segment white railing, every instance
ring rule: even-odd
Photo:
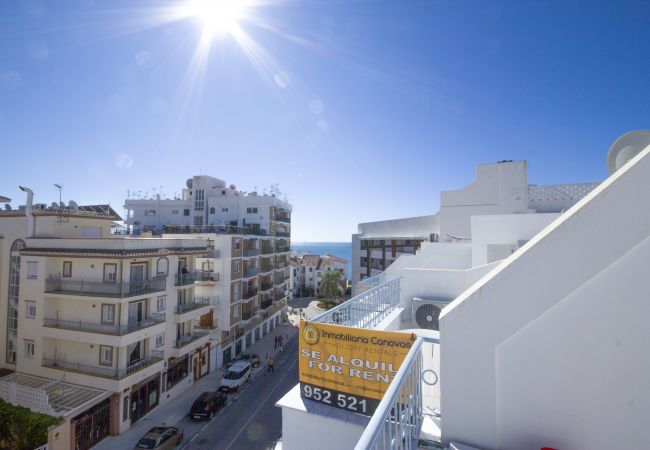
[[[311,320],[315,322],[327,323],[358,328],[363,328],[370,329],[374,328],[394,310],[400,305],[400,278],[398,277],[383,282],[367,290],[345,302],[319,315]]]
[[[393,449],[405,450],[416,449],[423,418],[422,383],[422,374],[424,373],[422,349],[424,343],[439,344],[439,340],[420,337],[415,342],[387,390],[356,446],[355,450]]]

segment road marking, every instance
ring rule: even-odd
[[[268,400],[276,389],[280,386],[282,381],[290,374],[293,372],[289,369],[282,378],[259,405],[250,417],[246,423],[245,423],[237,434],[225,449],[225,450],[229,450],[238,438],[246,428],[255,416]],[[291,364],[290,369],[298,362],[297,359]]]

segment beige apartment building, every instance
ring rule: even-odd
[[[63,416],[65,421],[58,431],[56,448],[88,449],[109,434],[120,434],[158,405],[169,401],[206,374],[230,360],[279,324],[285,303],[289,241],[284,236],[254,235],[235,229],[219,234],[166,234],[159,237],[110,235],[111,222],[121,218],[108,206],[80,207],[72,202],[68,207],[33,205],[30,192],[26,208],[0,211],[0,320],[7,325],[7,331],[0,334],[0,345],[3,351],[0,366],[13,374],[0,379],[0,398],[46,413]],[[11,397],[15,391],[28,393]],[[57,392],[69,392],[63,398]]]

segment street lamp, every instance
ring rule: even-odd
[[[62,198],[62,185],[58,184],[54,184],[54,185],[59,191],[59,208],[62,208],[61,204]]]

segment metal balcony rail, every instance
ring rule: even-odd
[[[242,313],[242,320],[249,320],[253,318],[257,313],[257,309],[253,308],[249,310],[243,310]]]
[[[250,288],[248,289],[242,293],[242,300],[247,300],[257,295],[257,288]]]
[[[166,278],[163,276],[141,281],[127,282],[111,282],[79,280],[72,280],[51,276],[46,280],[44,293],[46,293],[100,297],[123,298],[148,294],[166,290]]]
[[[120,379],[130,375],[140,370],[163,360],[163,351],[150,350],[149,356],[133,362],[126,367],[120,368],[115,368],[95,366],[88,365],[75,362],[62,361],[57,359],[42,357],[42,366],[52,368],[63,370],[67,370],[107,378]]]
[[[249,249],[244,249],[243,251],[243,255],[246,257],[250,257],[259,255],[260,251],[260,250],[256,248],[253,248]]]
[[[289,250],[291,249],[287,246],[277,246],[275,250],[275,253],[283,253],[291,251]]]
[[[260,249],[260,253],[263,255],[268,255],[274,253],[274,251],[272,247],[263,247]]]
[[[252,277],[256,275],[257,275],[257,267],[245,267],[244,270],[244,276],[247,277]]]
[[[440,344],[438,339],[420,337],[415,342],[387,390],[356,446],[354,450],[388,449],[407,450],[416,449],[423,419],[422,386],[423,363],[422,348],[424,343]]]
[[[271,299],[267,299],[262,301],[260,306],[263,310],[268,308],[272,306],[273,302],[273,301],[272,297]]]
[[[275,236],[278,237],[289,237],[290,235],[290,233],[285,231],[277,231],[276,229],[275,234]]]
[[[311,320],[315,322],[328,323],[359,328],[373,329],[383,320],[387,317],[389,313],[397,308],[400,303],[400,278],[398,277],[383,282],[377,286],[373,287],[343,303],[319,315]]]
[[[179,273],[175,275],[175,286],[182,286],[194,283],[196,281],[218,281],[218,273],[216,274],[212,271],[196,271],[184,273]]]
[[[263,292],[267,291],[273,288],[273,283],[269,282],[265,283],[261,283],[260,287],[260,291]]]
[[[116,335],[121,336],[165,322],[165,313],[152,313],[150,316],[140,321],[129,322],[124,325],[116,325],[78,321],[63,320],[51,318],[44,318],[44,327],[56,328],[79,331],[102,334]]]
[[[174,347],[178,349],[182,348],[204,336],[206,334],[203,334],[195,332],[195,333],[191,335],[181,336],[180,339],[176,340],[174,344]]]
[[[265,236],[267,235],[267,230],[251,227],[241,227],[225,225],[207,226],[195,226],[173,225],[165,225],[163,228],[163,233],[170,234],[181,234],[204,233],[227,234]]]
[[[281,216],[276,216],[276,221],[286,223],[290,223],[290,219],[289,217]]]
[[[194,297],[191,301],[175,306],[175,314],[182,314],[206,306],[210,305],[210,297]]]
[[[288,262],[286,261],[280,261],[275,263],[275,269],[278,270],[286,268],[288,266]]]
[[[273,270],[274,270],[274,265],[270,264],[261,264],[260,267],[260,273],[267,273]]]

